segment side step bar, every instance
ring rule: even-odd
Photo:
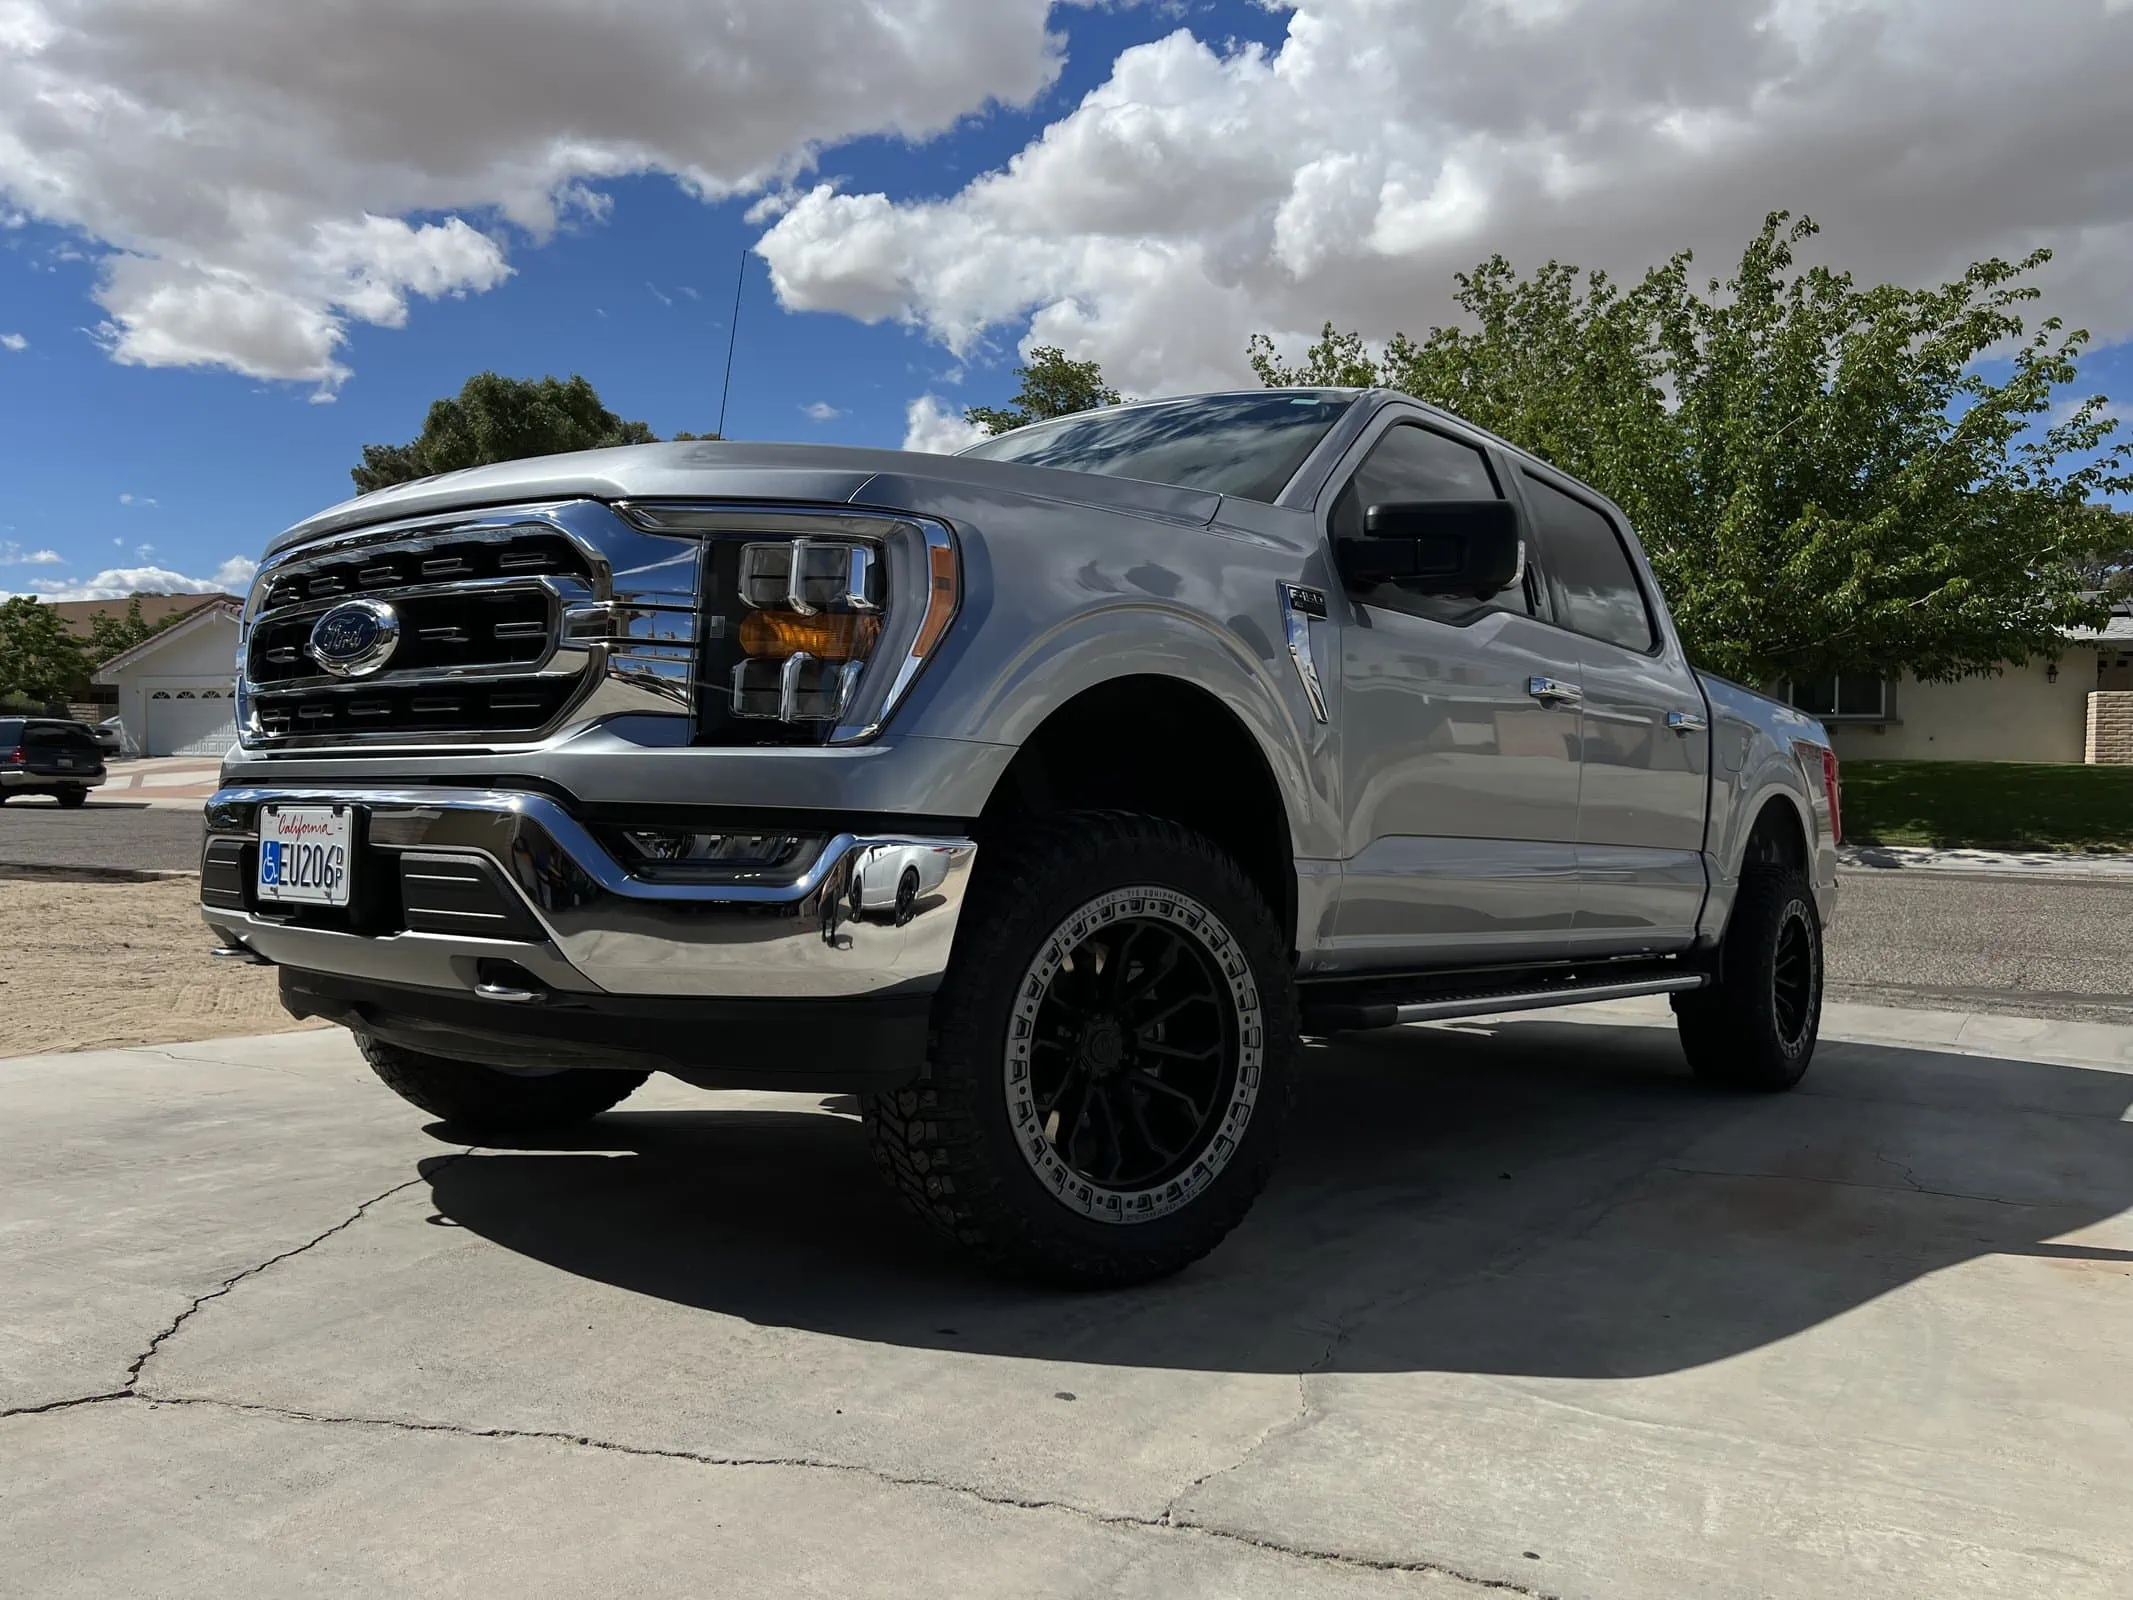
[[[1708,985],[1709,976],[1699,973],[1678,973],[1636,980],[1479,993],[1410,1003],[1304,1006],[1303,1032],[1309,1035],[1386,1028],[1401,1024],[1541,1009],[1576,1004],[1698,990]]]

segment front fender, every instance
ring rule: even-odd
[[[1257,744],[1283,799],[1296,855],[1325,858],[1338,853],[1339,832],[1334,797],[1325,776],[1338,768],[1329,757],[1330,730],[1313,718],[1290,665],[1285,640],[1277,647],[1265,620],[1241,611],[1224,626],[1185,608],[1148,601],[1121,600],[1084,610],[1020,644],[981,682],[962,714],[983,742],[1020,747],[1055,712],[1086,691],[1123,677],[1152,676],[1174,679],[1207,692],[1230,710]],[[1269,613],[1276,590],[1268,580]]]

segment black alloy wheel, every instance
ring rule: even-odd
[[[1808,1069],[1818,1037],[1824,980],[1823,936],[1811,882],[1797,866],[1757,865],[1744,873],[1708,987],[1674,996],[1673,1007],[1684,1052],[1697,1077],[1729,1089],[1769,1092],[1792,1088]]]
[[[1803,900],[1788,901],[1779,926],[1771,968],[1772,1011],[1778,1037],[1787,1050],[1797,1050],[1816,1020],[1820,987],[1820,960],[1810,912]]]
[[[1203,945],[1173,921],[1141,915],[1107,925],[1061,955],[1044,982],[1029,1043],[1028,1095],[1040,1130],[1059,1161],[1074,1177],[1115,1192],[1156,1188],[1201,1156],[1236,1081],[1238,1026],[1228,986]]]
[[[1261,888],[1213,842],[1166,819],[1093,811],[1032,820],[987,840],[935,1010],[929,1065],[913,1085],[865,1097],[861,1106],[879,1169],[920,1218],[997,1270],[1053,1284],[1090,1288],[1142,1283],[1178,1271],[1214,1248],[1243,1218],[1269,1177],[1299,1073],[1300,1049],[1291,953]]]

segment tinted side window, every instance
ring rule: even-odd
[[[1597,509],[1528,474],[1524,483],[1538,526],[1545,558],[1561,594],[1561,623],[1582,634],[1641,653],[1648,653],[1657,642],[1656,630],[1627,549],[1612,523]]]
[[[1329,520],[1334,540],[1365,537],[1364,516],[1370,506],[1445,500],[1498,499],[1502,497],[1486,456],[1477,448],[1420,426],[1403,424],[1389,430],[1359,466],[1336,501]],[[1388,584],[1356,593],[1364,604],[1455,622],[1506,609],[1532,614],[1537,610],[1537,585],[1530,568],[1526,583],[1482,603],[1457,597],[1418,596]]]

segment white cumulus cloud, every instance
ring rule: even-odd
[[[597,0],[369,0],[364,4],[268,4],[245,0],[0,0],[0,214],[72,227],[102,245],[99,334],[116,360],[154,366],[220,366],[260,378],[307,381],[327,395],[349,374],[341,352],[351,323],[400,327],[412,298],[484,292],[510,275],[509,245],[606,214],[599,182],[629,173],[664,172],[705,198],[748,191],[802,175],[818,150],[868,133],[925,139],[992,102],[1025,103],[1052,82],[1061,46],[1047,26],[1052,0]]]
[[[15,541],[0,541],[0,566],[17,565],[53,565],[62,563],[64,558],[53,549],[41,549],[27,550]]]
[[[249,587],[258,570],[258,561],[247,557],[235,556],[225,561],[217,570],[212,581],[216,587],[240,594]]]
[[[241,593],[250,576],[249,570],[236,577],[240,569],[256,569],[256,565],[241,556],[224,563],[213,579],[196,578],[165,568],[149,565],[126,568],[105,569],[86,580],[38,580],[27,584],[28,591],[43,599],[55,601],[123,599],[136,594],[182,594]]]
[[[8,332],[0,335],[0,348],[4,348],[10,352],[20,352],[26,349],[28,345],[28,339],[20,333]]]
[[[825,401],[817,400],[803,405],[800,409],[809,420],[817,422],[825,422],[844,415],[843,411]]]
[[[1829,258],[1865,276],[1935,281],[1982,255],[2058,251],[2044,281],[2053,308],[2111,338],[2133,331],[2133,163],[2125,160],[2125,86],[2133,70],[2133,7],[2092,0],[2029,0],[2016,27],[2000,0],[1293,0],[1280,47],[1222,47],[1183,29],[1120,54],[1106,79],[1000,168],[942,199],[904,201],[821,183],[794,192],[758,243],[785,306],[917,325],[960,357],[1006,334],[1100,360],[1118,386],[1143,395],[1245,380],[1245,337],[1263,329],[1298,345],[1328,317],[1377,337],[1449,318],[1452,274],[1499,250],[1528,270],[1551,257],[1632,274],[1689,245],[1706,268],[1722,269],[1771,208],[1810,213],[1824,224]]]
[[[906,406],[906,431],[902,449],[929,453],[952,454],[988,436],[985,429],[966,420],[960,411],[947,406],[930,392],[914,399]]]

